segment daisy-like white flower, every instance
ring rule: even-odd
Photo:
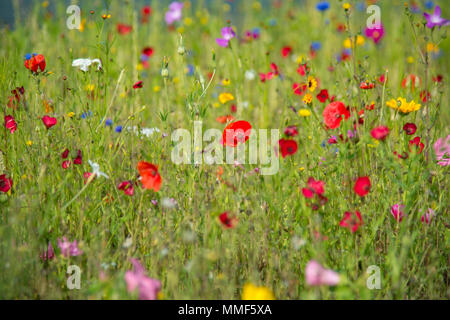
[[[91,174],[95,174],[97,176],[102,176],[106,178],[107,179],[109,179],[109,176],[105,174],[106,173],[100,171],[100,167],[98,163],[93,162],[90,160],[88,160],[89,165],[91,166],[92,170]]]
[[[81,58],[73,61],[72,64],[73,67],[77,67],[81,70],[85,72],[86,72],[90,69],[89,68],[91,65],[96,63],[98,65],[97,69],[100,70],[102,69],[102,64],[100,59],[93,59],[91,60],[90,58],[84,59],[86,58]]]

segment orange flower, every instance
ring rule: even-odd
[[[153,189],[156,193],[160,188],[162,183],[162,179],[158,171],[158,167],[150,163],[144,161],[140,161],[138,164],[138,170],[141,177],[141,179],[142,187],[146,189]]]
[[[227,122],[235,120],[235,118],[231,115],[228,115],[224,116],[220,116],[216,118],[216,121],[220,123],[227,123]]]

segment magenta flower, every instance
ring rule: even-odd
[[[446,166],[450,165],[450,135],[449,135],[444,139],[445,138],[440,138],[433,144],[436,155],[436,157],[440,166]]]
[[[74,242],[69,242],[65,236],[62,241],[58,237],[58,246],[61,250],[61,252],[64,257],[81,255],[83,252],[79,249],[77,244],[77,240],[72,241]]]
[[[367,37],[372,39],[376,45],[381,40],[384,35],[384,28],[382,24],[380,23],[381,24],[377,25],[372,28],[367,28],[366,26],[365,33]]]
[[[323,285],[334,286],[338,284],[340,280],[339,274],[332,270],[326,269],[315,260],[310,260],[306,266],[305,271],[306,283],[311,286],[318,286]]]
[[[424,215],[421,216],[421,219],[422,223],[430,224],[435,212],[430,208],[429,208]]]
[[[129,181],[125,181],[123,182],[122,182],[117,186],[119,190],[121,190],[127,195],[132,196],[134,193],[134,188],[131,182]]]
[[[236,36],[235,32],[233,31],[232,27],[225,27],[221,29],[222,38],[217,38],[216,41],[218,45],[223,47],[227,47],[230,40]]]
[[[51,243],[49,241],[47,250],[42,250],[44,251],[40,254],[40,258],[45,261],[48,260],[52,260],[55,256],[54,248],[53,247]]]
[[[145,275],[145,270],[144,268],[137,259],[132,258],[131,263],[133,264],[134,270],[130,270],[126,271],[125,276],[125,280],[127,284],[127,290],[132,293],[137,287],[139,291],[139,300],[157,300],[157,295],[161,288],[161,281],[153,279]]]
[[[172,2],[169,6],[169,11],[166,12],[165,16],[165,20],[168,25],[172,25],[175,21],[177,21],[181,20],[182,14],[183,3],[175,1],[176,2]]]
[[[431,28],[432,28],[436,26],[442,27],[440,26],[446,26],[450,24],[450,21],[445,19],[441,17],[441,8],[438,6],[436,6],[433,14],[431,14],[424,12],[424,15],[427,21],[426,27]]]
[[[402,221],[405,214],[404,211],[405,206],[402,204],[394,204],[391,208],[391,213],[395,219],[399,222],[401,222]]]

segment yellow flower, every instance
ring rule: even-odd
[[[181,80],[177,77],[174,77],[172,81],[173,81],[174,84],[178,84],[180,81]]]
[[[379,145],[379,141],[375,139],[372,139],[372,144],[367,144],[367,146],[371,148],[375,148]]]
[[[218,108],[220,105],[220,104],[216,102],[212,104],[214,105],[213,106],[214,108]]]
[[[223,5],[223,12],[229,12],[231,10],[231,6],[230,5],[226,3],[226,4]]]
[[[360,46],[364,45],[365,41],[365,38],[363,36],[359,35],[357,35],[356,42],[356,44]]]
[[[347,3],[345,3],[341,6],[345,9],[343,10],[349,10],[351,8],[351,4]]]
[[[412,64],[414,62],[414,58],[412,56],[408,56],[407,58],[407,62],[410,64]]]
[[[85,27],[86,23],[86,19],[83,19],[80,24],[80,26],[78,30],[81,32],[84,32]]]
[[[344,47],[348,49],[353,48],[353,40],[350,38],[346,38],[348,39],[344,40],[344,44],[343,42]],[[365,41],[365,38],[363,36],[359,35],[356,38],[356,43],[359,47],[360,46],[364,45]]]
[[[304,167],[300,167],[299,170],[300,171],[304,171],[306,169]]]
[[[85,90],[87,91],[91,91],[91,92],[95,89],[95,85],[92,84],[88,85],[90,84],[86,85]]]
[[[49,4],[49,2],[48,1],[44,1],[42,4],[43,9],[44,8],[47,8]]]
[[[227,78],[228,79],[224,79],[222,82],[223,85],[226,86],[230,85],[230,80]]]
[[[313,98],[311,94],[310,93],[306,93],[304,97],[303,96],[303,101],[306,105],[307,104],[311,103]]]
[[[253,2],[252,6],[254,10],[260,11],[262,7],[261,3],[257,1]]]
[[[223,104],[224,104],[230,101],[234,100],[234,96],[230,93],[221,93],[219,96],[219,101]]]
[[[308,76],[308,80],[307,84],[308,88],[311,92],[315,92],[313,91],[315,90],[317,86],[317,82],[315,78],[311,76]]]
[[[161,87],[157,85],[156,84],[153,88],[153,91],[156,93],[160,91],[161,89]]]
[[[185,30],[184,27],[181,26],[177,28],[177,32],[181,34],[184,33]]]
[[[32,141],[30,140],[29,140],[25,143],[29,146],[33,145],[32,144]]]
[[[300,54],[297,58],[297,64],[304,63],[302,62],[306,60],[306,59],[304,54]]]
[[[67,115],[67,117],[71,118],[76,114],[73,112],[69,112]]]
[[[298,112],[299,115],[305,117],[307,117],[311,115],[311,114],[310,110],[306,109],[300,109]]]
[[[187,16],[184,20],[184,24],[187,26],[193,25],[192,24],[192,18],[188,17]]]
[[[200,23],[203,25],[209,24],[208,23],[209,20],[208,17],[205,16],[200,18]]]
[[[244,285],[242,293],[242,300],[275,300],[275,297],[272,291],[268,288],[263,286],[259,287],[254,285],[250,283],[248,283]]]
[[[436,52],[436,54],[439,50],[438,46],[433,44],[432,42],[428,42],[427,45],[427,51],[430,52]]]
[[[414,102],[414,100],[407,102],[405,98],[399,97],[396,99],[398,100],[392,99],[386,102],[386,105],[391,108],[396,109],[403,113],[408,113],[419,110],[421,106],[420,104]]]

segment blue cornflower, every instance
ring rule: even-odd
[[[29,53],[28,52],[25,56],[25,60],[28,60],[32,58],[32,55]]]
[[[311,44],[311,48],[313,51],[317,51],[321,49],[321,42],[319,41],[313,41]]]
[[[93,112],[89,110],[88,112],[84,112],[81,117],[83,119],[87,119],[85,118],[91,117],[93,116]]]
[[[324,11],[328,10],[330,6],[329,2],[327,1],[322,1],[318,3],[317,2],[316,9],[323,12]]]
[[[431,1],[426,1],[425,4],[426,9],[432,9],[434,6],[434,2],[430,0]]]
[[[123,126],[120,125],[116,126],[115,131],[115,132],[119,133],[122,132],[122,127]]]
[[[188,64],[187,66],[187,70],[186,74],[189,76],[192,76],[194,73],[194,69],[195,69],[193,65],[192,64]]]
[[[112,126],[113,122],[111,119],[107,119],[105,122],[105,125],[108,126]]]

